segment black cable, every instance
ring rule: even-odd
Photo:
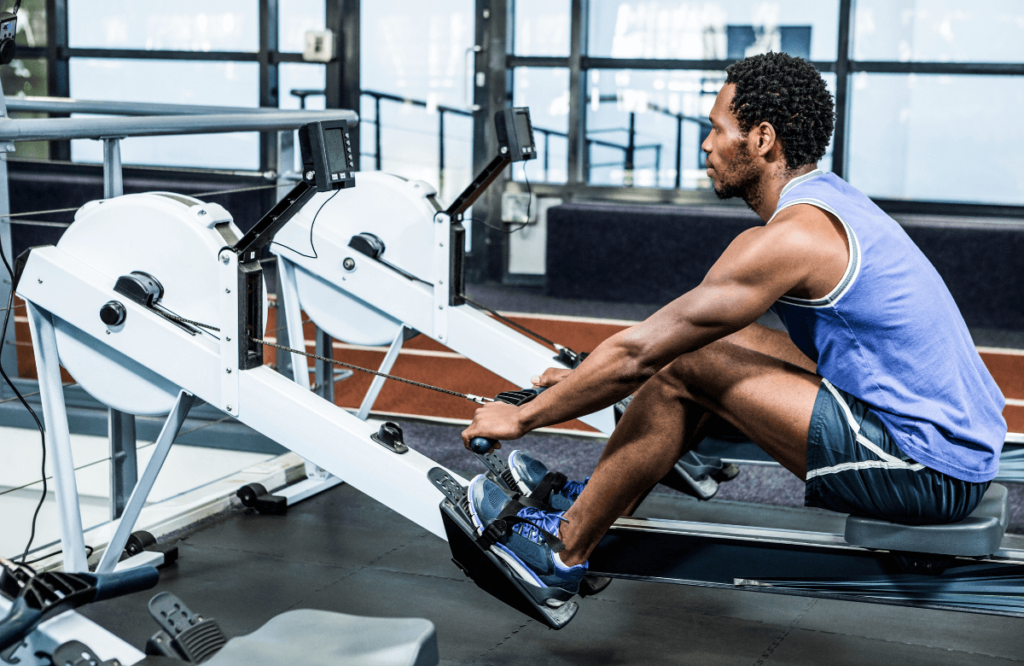
[[[46,554],[32,560],[22,561],[21,564],[26,566],[37,563],[52,557],[63,554],[63,549]],[[87,560],[96,550],[91,546],[85,545],[86,554]]]
[[[502,315],[495,310],[485,305],[475,301],[464,294],[462,296],[468,304],[476,308],[484,311],[505,323],[529,335],[559,351],[564,347],[546,338],[524,326]]]
[[[45,433],[43,425],[38,417],[7,374],[0,362],[0,375],[12,390],[22,404],[28,411],[32,417],[39,431],[41,440],[41,473],[43,477],[43,492],[32,516],[30,535],[21,559],[25,562],[35,536],[38,516],[47,495],[47,487],[45,470],[46,456]],[[8,261],[1,245],[0,246],[0,258],[10,276],[10,293],[3,324],[0,328],[0,349],[4,348],[6,333],[14,303],[14,272]]]
[[[479,220],[483,225],[489,228],[500,232],[504,234],[509,235],[520,231],[530,224],[530,215],[532,204],[532,186],[529,181],[526,170],[526,163],[523,161],[523,177],[527,187],[527,192],[529,196],[527,211],[526,216],[526,221],[519,224],[519,226],[513,229],[508,229],[489,224],[485,219]]]
[[[318,255],[313,242],[313,235],[315,223],[321,211],[327,203],[333,199],[342,190],[338,189],[320,205],[311,222],[310,231],[310,243],[313,254],[312,255],[304,254],[290,247],[273,240],[271,244],[276,244],[284,248],[292,251],[305,258],[318,259]]]

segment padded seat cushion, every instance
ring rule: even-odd
[[[989,556],[999,549],[1008,521],[1008,495],[1006,487],[993,483],[973,513],[960,523],[917,526],[904,525],[851,515],[846,519],[845,540],[852,545],[875,549],[961,556]]]
[[[209,666],[280,666],[286,664],[301,664],[305,666],[435,666],[439,660],[434,624],[425,619],[398,619],[362,617],[316,610],[297,610],[284,613],[273,618],[255,632],[232,639],[205,664]]]

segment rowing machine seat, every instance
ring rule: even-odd
[[[931,525],[903,525],[865,517],[849,516],[846,521],[845,538],[849,544],[872,549],[957,556],[977,557],[991,555],[999,549],[1003,534],[1008,523],[1008,493],[1004,486],[993,483],[974,512],[961,522],[949,524]]]
[[[413,618],[401,619],[362,617],[316,610],[297,610],[279,614],[253,633],[232,639],[206,663],[212,666],[252,666],[262,664],[302,663],[311,666],[318,665],[435,666],[438,662],[435,626],[429,620]]]

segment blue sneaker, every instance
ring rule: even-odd
[[[539,587],[558,588],[567,593],[566,598],[561,600],[550,599],[547,604],[559,607],[565,600],[579,592],[580,583],[587,571],[587,563],[566,568],[553,556],[564,547],[557,537],[560,522],[564,520],[561,512],[548,512],[522,506],[507,495],[498,485],[481,474],[471,481],[468,492],[471,517],[478,534],[483,535],[488,527],[502,519],[511,528],[496,539],[494,551],[523,580]]]
[[[509,469],[517,485],[517,490],[524,495],[546,503],[558,511],[568,510],[579,496],[589,480],[582,482],[567,480],[564,475],[550,473],[545,465],[522,451],[514,450],[508,458]],[[536,494],[537,489],[545,485],[550,486]]]

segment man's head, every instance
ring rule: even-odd
[[[712,129],[701,148],[707,153],[706,162],[719,198],[741,197],[751,205],[760,197],[759,188],[766,171],[792,171],[807,165],[814,165],[824,155],[834,127],[834,103],[824,81],[815,68],[803,60],[779,52],[748,57],[727,68],[727,79],[710,113]]]

